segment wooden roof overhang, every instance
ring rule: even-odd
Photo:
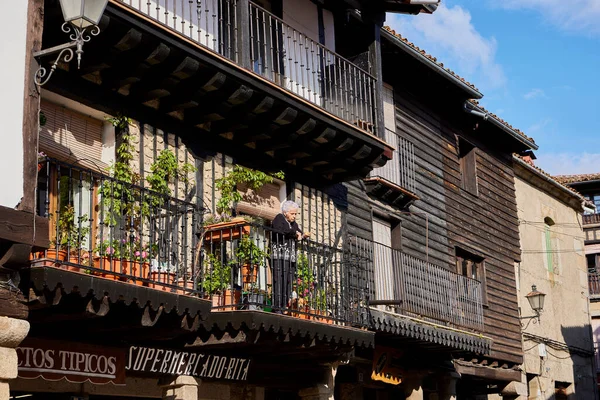
[[[112,340],[122,340],[130,342],[172,340],[182,339],[195,334],[203,320],[207,318],[210,313],[212,305],[210,301],[194,297],[177,294],[82,273],[69,271],[47,266],[33,267],[21,270],[20,290],[24,293],[33,335],[51,338],[55,336],[65,340],[81,340],[99,343],[108,343]]]
[[[393,148],[380,139],[329,113],[300,97],[196,43],[124,6],[110,2],[100,23],[101,33],[86,44],[81,69],[77,69],[75,62],[58,68],[46,86],[50,90],[113,115],[120,113],[178,135],[195,154],[224,152],[240,163],[267,171],[284,170],[290,178],[303,182],[319,182],[323,184],[365,177],[373,168],[384,165],[392,156]],[[66,37],[60,28],[63,19],[58,6],[49,4],[45,11],[43,44],[45,48],[63,43]]]
[[[437,352],[457,354],[477,354],[486,355],[491,352],[492,340],[477,333],[464,331],[433,324],[418,321],[412,318],[396,314],[385,313],[371,308],[372,320],[372,329],[378,333],[378,337],[384,338],[388,342],[407,345],[413,344],[422,349],[427,349],[433,352]]]
[[[367,193],[387,203],[400,209],[406,208],[415,201],[419,199],[417,195],[386,179],[378,176],[373,176],[363,180]]]
[[[252,359],[252,376],[248,379],[253,383],[263,383],[269,386],[278,386],[287,387],[298,384],[308,386],[304,380],[304,376],[308,378],[314,374],[318,378],[320,371],[319,366],[346,359],[355,348],[368,349],[374,346],[375,333],[368,330],[322,323],[269,312],[248,310],[213,312],[207,320],[202,323],[195,340],[187,344],[185,348],[217,352],[222,355],[229,354]],[[302,382],[297,382],[298,373],[303,376]]]

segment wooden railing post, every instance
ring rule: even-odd
[[[250,18],[250,9],[249,0],[236,0],[236,30],[237,58],[237,63],[247,69],[251,69],[251,49],[250,26],[251,23]]]
[[[383,139],[385,136],[385,128],[383,108],[383,79],[382,66],[381,43],[381,29],[385,20],[385,12],[377,10],[365,10],[363,20],[371,25],[372,33],[370,38],[371,42],[369,46],[369,55],[370,73],[375,77],[374,90],[375,107],[374,114],[374,120],[376,127],[374,132],[376,136]]]

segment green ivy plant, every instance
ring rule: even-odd
[[[232,266],[230,262],[222,263],[218,256],[212,253],[208,253],[204,260],[204,269],[206,274],[202,283],[202,287],[207,294],[213,294],[221,292],[229,288],[231,278]]]
[[[259,190],[266,184],[273,183],[275,178],[281,179],[285,179],[285,174],[281,171],[274,173],[267,173],[255,170],[238,165],[234,165],[233,169],[221,178],[215,180],[215,186],[220,192],[221,196],[216,205],[217,214],[224,215],[231,213],[234,204],[242,200],[242,194],[237,190],[237,186],[241,184],[245,184],[255,191]]]
[[[131,184],[136,184],[139,180],[139,174],[134,173],[131,163],[135,149],[131,142],[131,137],[129,127],[132,122],[130,118],[121,115],[116,117],[107,119],[116,129],[119,136],[119,144],[116,150],[116,160],[114,164],[109,167],[109,173],[112,179],[103,183],[100,189],[101,197],[101,204],[106,212],[104,223],[110,226],[114,226],[120,218],[128,216],[132,218],[135,208],[135,194]]]
[[[68,247],[71,252],[76,254],[81,247],[83,242],[90,231],[90,226],[78,226],[83,222],[88,220],[87,213],[76,218],[74,208],[72,205],[68,205],[63,208],[60,214],[59,218],[57,222],[58,228],[57,236],[51,244],[55,247],[59,246],[66,250]]]
[[[260,248],[249,235],[243,235],[240,240],[236,249],[235,254],[237,261],[238,265],[249,265],[253,267],[258,266],[264,265],[266,258],[267,260],[270,256],[269,252]]]
[[[192,164],[188,163],[180,165],[174,153],[168,149],[163,149],[150,167],[150,173],[145,179],[152,191],[163,196],[149,196],[149,202],[151,206],[158,206],[165,202],[161,198],[168,197],[173,195],[169,185],[175,182],[176,179],[185,183],[189,183],[189,174],[195,172],[196,168]]]

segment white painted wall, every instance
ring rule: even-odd
[[[0,0],[0,5],[5,10],[11,10],[2,14],[0,18],[0,53],[2,57],[2,66],[0,70],[0,120],[2,124],[0,131],[0,170],[4,172],[0,176],[0,205],[8,207],[15,207],[23,196],[23,105],[24,94],[26,42],[28,1]]]

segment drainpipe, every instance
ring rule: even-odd
[[[471,108],[468,106],[468,102],[465,102],[463,105],[464,111],[468,113],[482,118],[485,120],[487,120],[489,116],[489,114],[487,113],[481,112]]]

